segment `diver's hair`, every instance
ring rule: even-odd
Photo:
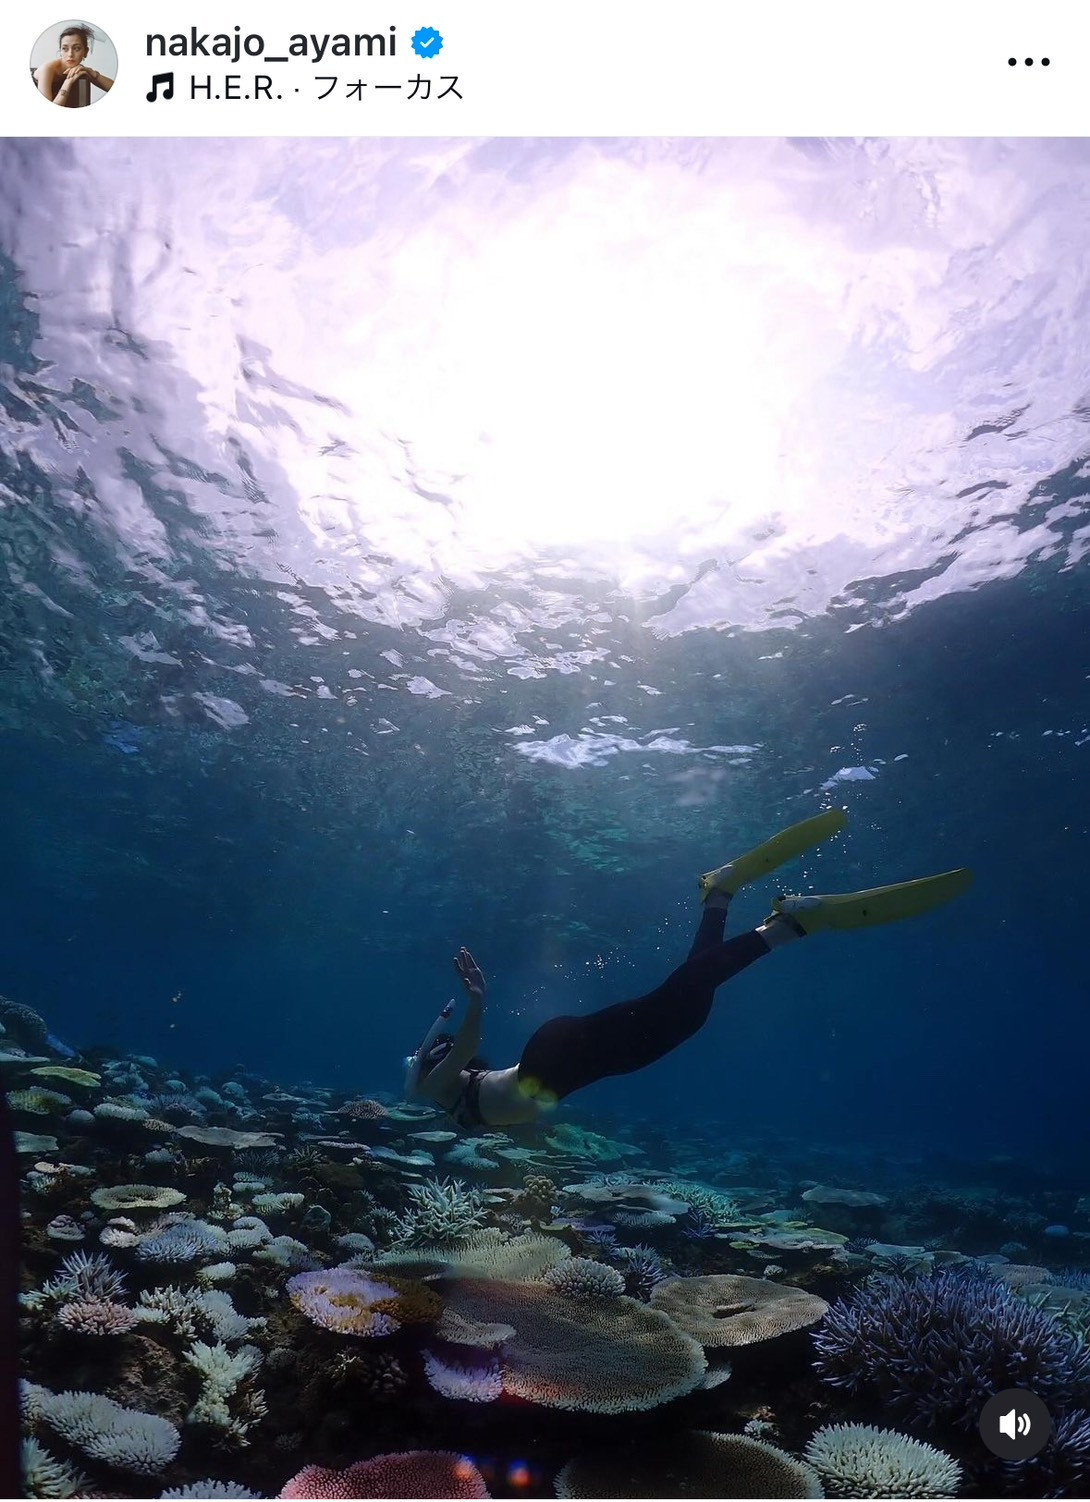
[[[493,1072],[493,1067],[490,1063],[479,1056],[475,1056],[467,1061],[466,1070],[475,1070],[487,1072]]]
[[[85,23],[79,23],[66,26],[59,34],[58,47],[62,45],[65,38],[70,35],[79,35],[82,40],[87,51],[91,52],[95,37],[93,29]]]

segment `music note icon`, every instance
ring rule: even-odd
[[[163,92],[161,97],[168,101],[172,99],[174,94],[174,75],[171,71],[154,75],[152,79],[152,89],[146,96],[148,102],[157,102],[160,97],[159,90],[162,85]]]

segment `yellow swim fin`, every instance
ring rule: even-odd
[[[942,905],[963,894],[972,883],[974,873],[968,868],[960,868],[937,875],[845,894],[777,897],[773,903],[773,913],[790,917],[807,935],[824,930],[846,930],[885,924],[920,915]]]
[[[845,827],[848,817],[843,809],[833,809],[790,826],[756,847],[722,866],[700,877],[701,896],[705,900],[713,890],[732,896],[743,886],[756,880],[809,850]]]

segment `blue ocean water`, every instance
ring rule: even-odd
[[[1063,1158],[1075,1146],[1086,1037],[1078,850],[1086,832],[1086,247],[1048,239],[1081,191],[1034,180],[1039,165],[1058,177],[1081,147],[1052,143],[774,148],[727,142],[646,151],[565,143],[7,144],[3,755],[7,991],[42,1007],[62,1035],[121,1042],[193,1065],[243,1060],[272,1073],[395,1084],[401,1059],[453,986],[449,957],[461,942],[477,952],[493,984],[486,1046],[511,1061],[532,1025],[557,1011],[593,1007],[654,985],[688,947],[697,874],[792,820],[832,804],[851,813],[850,833],[783,880],[840,891],[962,865],[976,868],[971,896],[926,922],[793,949],[739,978],[697,1042],[652,1077],[604,1086],[594,1103],[683,1123],[760,1124],[871,1143],[886,1137]],[[429,386],[457,380],[461,319],[490,327],[488,291],[467,274],[463,307],[441,277],[485,258],[457,234],[473,223],[516,245],[565,189],[590,196],[574,225],[558,219],[556,267],[581,249],[609,271],[609,233],[640,228],[650,284],[674,245],[699,271],[715,244],[717,200],[743,199],[764,167],[781,203],[753,207],[754,235],[791,213],[803,267],[828,247],[830,277],[851,233],[879,258],[919,257],[885,302],[869,285],[798,288],[769,328],[840,314],[838,361],[779,418],[777,465],[731,517],[740,453],[727,369],[717,399],[714,458],[702,477],[701,537],[684,530],[684,498],[642,497],[635,544],[526,542],[513,491],[492,524],[512,547],[491,546],[474,513],[473,478],[439,473],[450,406],[415,413],[421,430],[383,431],[402,412],[357,410],[349,354],[369,367],[364,385],[382,387],[382,346],[369,355],[365,335],[377,329],[403,382],[418,338]],[[832,540],[807,545],[800,518],[776,509],[795,464],[816,461],[846,493],[820,496]],[[652,326],[639,379],[655,387],[674,352],[676,287],[631,314]],[[909,385],[884,417],[895,459],[867,475],[859,505],[851,425],[882,422],[882,386]],[[299,386],[289,354],[307,347],[307,366],[333,365],[332,334],[313,349],[305,326],[355,307],[342,331],[342,384]],[[381,327],[399,297],[425,293],[447,374],[434,372],[419,328],[399,339]],[[632,552],[674,544],[645,591],[608,577]],[[544,403],[519,418],[563,473],[565,434]],[[689,192],[675,224],[650,229],[641,195]],[[435,258],[373,306],[373,289],[403,256]],[[922,351],[895,296],[934,300]],[[706,308],[692,354],[710,360],[729,333]],[[310,302],[322,255],[349,283]],[[826,453],[806,423],[839,395]],[[981,264],[990,243],[1013,262],[990,287]],[[932,450],[902,457],[897,446],[934,421]],[[869,292],[879,330],[839,306]],[[694,388],[715,383],[709,366],[668,375]],[[1003,178],[1021,187],[1023,205],[990,202]],[[602,358],[574,327],[570,360]],[[761,528],[785,539],[774,561],[762,558]],[[608,448],[626,418],[609,409],[601,441]],[[744,896],[747,927],[772,891]]]
[[[699,914],[696,876],[788,824],[831,806],[848,810],[847,832],[733,903],[732,931],[760,922],[777,890],[834,893],[971,865],[976,884],[950,907],[893,927],[815,937],[771,954],[723,989],[700,1036],[642,1074],[601,1083],[564,1105],[564,1119],[721,1148],[781,1140],[860,1181],[924,1163],[978,1183],[1011,1157],[1067,1200],[1086,1193],[1085,855],[1090,781],[1090,373],[1085,142],[120,141],[2,143],[2,439],[0,446],[0,772],[4,994],[36,1009],[71,1047],[151,1054],[169,1068],[395,1096],[407,1055],[457,984],[450,956],[468,944],[489,979],[484,1055],[509,1065],[539,1022],[648,991],[683,957]]]

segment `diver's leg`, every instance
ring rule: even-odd
[[[771,946],[759,931],[738,936],[691,956],[652,992],[633,1000],[617,1003],[584,1017],[564,1016],[545,1022],[528,1041],[519,1064],[519,1084],[525,1093],[543,1100],[556,1100],[607,1076],[627,1074],[641,1069],[672,1051],[702,1027],[711,1009],[715,988],[770,951]]]
[[[713,890],[703,902],[700,920],[687,956],[690,959],[697,955],[718,947],[723,943],[730,899],[727,894]]]
[[[700,879],[703,912],[688,958],[709,951],[723,942],[728,905],[738,890],[799,856],[843,829],[846,823],[846,813],[840,809],[832,809],[797,823],[712,871],[705,873]]]
[[[773,949],[819,931],[875,926],[923,914],[961,895],[972,882],[972,874],[966,867],[940,875],[847,894],[776,898],[771,916],[755,930],[692,954],[657,988],[645,996],[608,1007],[584,1018],[560,1017],[545,1024],[529,1039],[519,1065],[519,1085],[530,1095],[555,1100],[604,1077],[634,1072],[664,1056],[694,1034],[705,1023],[717,987]]]

